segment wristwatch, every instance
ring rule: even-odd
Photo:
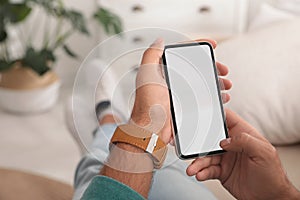
[[[150,154],[154,164],[155,169],[160,169],[165,159],[167,151],[167,147],[165,143],[160,139],[158,135],[145,129],[132,124],[125,124],[127,125],[122,125],[118,126],[114,133],[114,134],[111,139],[111,143],[113,144],[120,143],[125,143],[130,144],[139,148]]]

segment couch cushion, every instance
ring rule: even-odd
[[[275,24],[255,32],[251,32],[245,35],[221,43],[217,49],[217,57],[219,61],[227,64],[230,68],[230,74],[229,78],[233,81],[233,88],[231,92],[232,100],[228,106],[239,114],[254,126],[270,141],[274,144],[285,144],[294,143],[300,141],[300,106],[299,102],[300,98],[300,58],[299,54],[300,48],[300,42],[299,38],[300,32],[300,18],[296,20]]]

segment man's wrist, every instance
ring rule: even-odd
[[[130,187],[134,190],[142,195],[146,198],[148,194],[151,183],[153,172],[154,167],[153,166],[153,162],[149,155],[145,153],[142,149],[129,144],[120,142],[112,145],[110,150],[110,154],[104,166],[100,172],[101,175],[107,176],[120,182]]]
[[[133,124],[137,125],[141,127],[145,127],[151,123],[151,119],[150,118],[145,115],[147,114],[138,114],[132,113],[131,117],[129,121],[129,124]]]
[[[154,167],[153,165],[153,161],[148,153],[147,153],[143,150],[133,145],[125,143],[120,142],[115,144],[110,144],[112,145],[110,149],[110,154],[105,164],[109,167],[119,171],[130,173],[145,173],[152,172]]]
[[[170,137],[167,135],[171,135],[167,133],[169,131],[167,127],[166,129],[166,124],[157,131],[152,129],[156,129],[152,127],[155,127],[157,127],[156,126],[152,124],[150,126],[151,120],[150,121],[149,117],[145,117],[142,115],[139,117],[135,116],[137,115],[132,115],[130,121],[129,119],[129,124],[133,124],[138,126],[142,128],[147,130],[148,131],[154,132],[155,134],[159,135],[160,139],[166,144],[168,144],[170,141]],[[167,136],[169,137],[164,137]]]
[[[126,151],[128,151],[134,153],[147,153],[142,149],[137,147],[131,144],[120,142],[121,143],[117,143],[116,146]]]
[[[111,146],[116,146],[117,143],[124,143],[129,144],[138,148],[139,148],[144,151],[144,153],[150,156],[153,161],[154,167],[158,169],[159,168],[161,167],[164,161],[166,156],[167,150],[168,149],[165,142],[160,138],[158,134],[154,131],[141,127],[133,122],[132,122],[128,124],[119,125],[115,131],[114,134],[111,139]],[[140,151],[135,148],[131,151]]]

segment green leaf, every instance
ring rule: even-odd
[[[64,7],[63,1],[59,0],[26,0],[26,1],[35,3],[36,5],[40,6],[49,14],[57,18],[66,17],[67,10]]]
[[[86,25],[86,20],[83,15],[79,12],[75,10],[68,10],[64,8],[64,6],[63,1],[55,0],[26,0],[26,2],[32,2],[37,5],[42,7],[47,13],[53,16],[57,19],[63,19],[67,21],[68,23],[72,25],[73,29],[87,35],[89,35],[89,33],[88,29]]]
[[[27,48],[25,55],[22,61],[23,66],[28,67],[32,69],[38,73],[39,75],[43,75],[45,73],[50,70],[50,69],[47,63],[48,63],[49,60],[47,56],[49,55],[42,51],[44,51],[45,50],[39,51],[35,51],[32,47],[28,47],[30,48]]]
[[[54,4],[58,1],[52,0],[25,0],[26,3],[33,3],[40,6],[48,12],[46,13],[53,14],[54,12]]]
[[[71,57],[76,58],[79,57],[72,51],[70,49],[67,45],[63,45],[63,47],[64,51]]]
[[[1,5],[5,3],[6,2],[2,3],[1,1],[0,12],[0,43],[5,41],[7,38],[7,33],[5,23],[5,18],[4,13],[5,5]]]
[[[5,12],[6,16],[10,21],[12,23],[17,23],[23,21],[30,13],[32,9],[25,4],[23,3],[19,3],[21,4],[9,4]]]
[[[42,49],[40,53],[41,57],[43,57],[45,60],[55,62],[56,60],[56,58],[52,51],[47,49],[43,49],[43,51]]]
[[[115,14],[108,10],[103,8],[97,8],[99,9],[95,12],[93,17],[102,25],[104,29],[107,34],[118,34],[122,32],[123,28],[121,19]]]
[[[0,43],[6,40],[7,36],[7,32],[5,30],[1,30],[0,33]]]
[[[0,0],[0,4],[1,6],[8,3],[8,0]]]
[[[89,32],[87,28],[85,20],[83,16],[80,12],[73,10],[68,10],[70,11],[66,11],[65,16],[64,16],[72,25],[74,29],[79,31],[84,34],[89,35]]]
[[[121,22],[119,22],[115,21],[117,22],[113,24],[114,33],[118,34],[122,32],[122,26]]]
[[[0,71],[4,71],[10,69],[13,65],[13,63],[2,60],[0,60]]]

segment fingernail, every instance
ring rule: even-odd
[[[228,139],[225,139],[220,142],[220,146],[223,147],[224,147],[230,144],[231,142],[231,138],[226,138]]]
[[[155,47],[159,48],[165,46],[163,44],[164,40],[161,38],[157,38],[151,45],[151,47]]]

